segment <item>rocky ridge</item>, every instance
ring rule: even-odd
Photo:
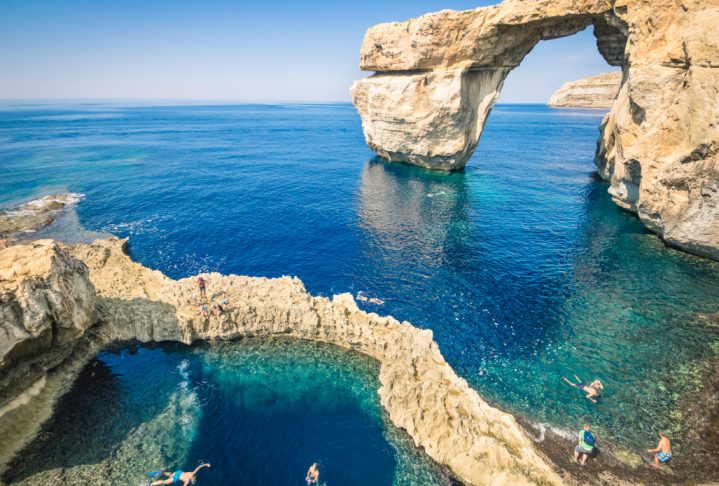
[[[188,344],[198,340],[231,339],[246,336],[280,335],[330,343],[361,352],[380,361],[380,398],[392,421],[408,432],[416,444],[468,484],[562,484],[559,477],[513,417],[488,405],[444,360],[429,330],[419,330],[408,323],[360,311],[348,293],[330,299],[310,296],[298,279],[286,277],[273,279],[207,274],[209,300],[228,298],[233,308],[222,316],[202,316],[193,302],[195,278],[174,280],[134,262],[125,253],[126,240],[109,239],[90,244],[62,245],[48,239],[0,250],[0,331],[3,345],[0,349],[0,370],[11,379],[0,382],[0,432],[5,438],[0,463],[4,468],[12,456],[37,433],[41,422],[49,417],[53,403],[69,386],[83,364],[100,350],[113,342],[136,340],[141,342],[178,341]]]
[[[547,103],[548,106],[557,107],[589,108],[604,109],[611,108],[617,96],[620,87],[622,74],[619,72],[608,72],[566,83],[558,90],[553,94]]]
[[[350,94],[361,117],[367,143],[380,157],[442,171],[462,170],[475,149],[490,112],[510,71],[517,66],[539,41],[571,35],[592,25],[599,52],[610,65],[622,67],[622,82],[616,101],[602,124],[595,160],[599,175],[610,183],[609,192],[618,205],[637,214],[644,224],[670,244],[697,255],[719,259],[719,61],[719,6],[715,0],[506,0],[496,5],[465,11],[444,10],[406,21],[381,24],[368,29],[360,53],[360,69],[376,73],[353,84]]]

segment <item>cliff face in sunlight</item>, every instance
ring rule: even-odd
[[[719,5],[713,0],[558,0],[507,0],[496,5],[465,11],[440,11],[406,21],[376,25],[367,31],[360,53],[360,69],[376,73],[354,83],[351,89],[352,99],[361,117],[366,142],[381,158],[444,171],[461,170],[474,152],[490,112],[510,71],[515,68],[539,41],[571,35],[593,25],[598,50],[610,65],[622,67],[623,75],[617,98],[602,126],[595,160],[600,175],[610,183],[609,192],[618,205],[637,214],[644,224],[670,244],[697,255],[719,259],[719,39]]]
[[[548,106],[557,107],[592,108],[611,108],[617,96],[621,82],[622,74],[618,72],[609,72],[574,81],[567,82],[558,90],[552,95],[547,104]]]
[[[222,316],[200,314],[193,297],[196,287],[196,278],[174,280],[132,261],[124,252],[126,240],[111,239],[69,246],[46,239],[0,251],[0,337],[0,364],[4,378],[0,385],[0,433],[5,438],[0,460],[0,469],[5,467],[12,456],[37,433],[42,422],[50,416],[53,402],[68,389],[82,365],[109,343],[133,340],[142,342],[179,341],[188,344],[198,340],[281,335],[330,343],[367,354],[380,362],[380,398],[393,423],[407,431],[417,445],[469,484],[561,484],[560,480],[513,417],[488,405],[444,360],[430,331],[417,329],[410,324],[360,311],[348,293],[330,299],[311,296],[297,278],[270,279],[214,274],[206,275],[210,303],[228,298],[232,308]]]

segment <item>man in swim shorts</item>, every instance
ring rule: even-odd
[[[662,431],[658,432],[660,438],[659,443],[655,449],[648,449],[647,452],[650,453],[655,453],[653,464],[658,467],[662,463],[667,463],[672,457],[672,453],[670,441]]]
[[[309,469],[306,476],[306,481],[308,485],[317,484],[318,484],[320,474],[316,463],[313,463]]]
[[[583,383],[581,379],[576,375],[574,375],[578,383],[574,383],[565,377],[562,377],[562,379],[572,386],[581,390],[588,394],[585,397],[594,403],[598,402],[593,398],[601,396],[599,390],[603,390],[603,385],[600,380],[596,379],[590,384]]]
[[[196,479],[196,475],[199,470],[205,467],[210,467],[209,463],[199,465],[193,472],[185,472],[178,470],[173,473],[165,472],[161,473],[168,478],[167,479],[155,481],[149,486],[155,486],[177,484],[181,484],[184,486],[188,486],[191,482],[194,483]]]
[[[202,276],[198,276],[197,279],[198,288],[200,292],[200,296],[203,298],[206,298],[206,282]]]

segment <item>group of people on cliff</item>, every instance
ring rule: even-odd
[[[579,462],[582,466],[586,464],[588,458],[596,453],[596,437],[590,430],[590,424],[584,424],[582,429],[577,435],[578,442],[574,449],[573,456],[574,462]],[[653,463],[656,466],[671,461],[672,455],[671,442],[664,432],[658,431],[660,439],[656,448],[651,449],[647,449],[647,453],[654,454]],[[599,396],[604,387],[601,381],[597,379],[588,384],[585,383],[575,374],[576,383],[565,377],[561,378],[571,386],[581,390],[586,394],[585,398],[596,404]]]
[[[201,276],[197,276],[198,292],[193,293],[192,300],[198,307],[198,314],[208,318],[212,312],[215,316],[220,317],[230,310],[229,298],[225,297],[223,299],[211,306],[207,302],[207,280]]]

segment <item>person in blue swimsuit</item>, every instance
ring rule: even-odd
[[[210,468],[210,464],[207,463],[199,465],[193,472],[185,472],[178,470],[173,473],[167,472],[162,473],[166,478],[166,479],[155,481],[149,486],[155,486],[177,484],[182,484],[183,486],[187,486],[191,483],[194,483],[196,479],[196,475],[200,469],[206,467]]]
[[[664,433],[660,431],[659,434],[660,439],[658,444],[656,448],[647,450],[648,453],[654,453],[655,455],[653,463],[655,466],[659,466],[661,462],[661,464],[668,463],[672,457],[672,451],[670,441]]]

